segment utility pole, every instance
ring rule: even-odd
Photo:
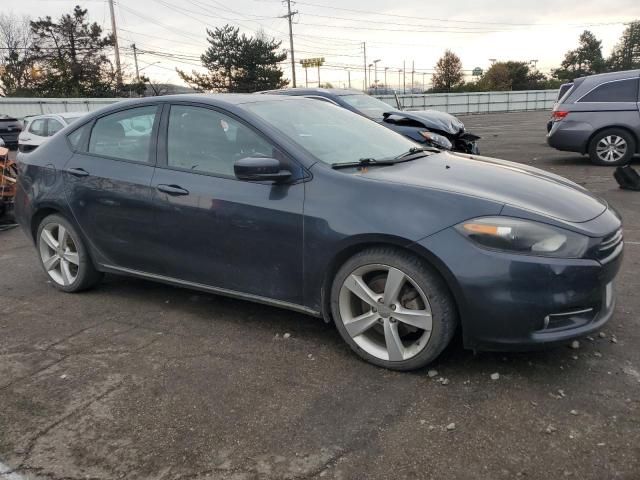
[[[415,64],[415,61],[412,61],[412,65],[411,80],[411,93],[413,93],[414,85]]]
[[[406,62],[407,61],[403,60],[403,94],[406,94]]]
[[[350,69],[347,69],[348,77],[348,88],[350,89],[352,88],[351,81]]]
[[[140,79],[139,70],[138,66],[137,51],[135,43],[131,45],[131,47],[133,51],[134,61],[136,75],[136,79],[139,83]]]
[[[364,89],[363,89],[366,93],[367,89],[367,62],[366,45],[366,41],[361,44],[363,45],[364,59]]]
[[[388,88],[387,81],[387,69],[388,71],[389,67],[384,67],[384,88],[386,89]]]
[[[291,0],[286,0],[288,12],[287,14],[282,16],[281,18],[287,18],[288,20],[289,31],[290,43],[291,63],[292,73],[292,82],[293,88],[296,88],[296,77],[295,64],[294,47],[292,25],[292,17],[299,12],[297,11],[291,11]]]
[[[422,87],[423,92],[423,94],[426,90],[425,75],[427,74],[424,72],[422,73],[423,79],[422,84],[423,82],[423,89]]]
[[[116,71],[116,77],[118,88],[122,86],[122,75],[120,59],[118,43],[116,23],[114,11],[114,5],[113,0],[108,0],[110,11],[111,19],[112,31],[114,42],[115,53]]]
[[[318,74],[318,88],[321,88],[320,75],[320,69],[321,65],[319,62],[317,66]]]

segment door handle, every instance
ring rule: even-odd
[[[65,170],[68,173],[74,176],[79,177],[84,177],[89,176],[89,172],[88,172],[82,168],[70,168]]]
[[[170,185],[160,184],[156,187],[159,191],[175,196],[179,196],[188,195],[189,191],[177,185]]]

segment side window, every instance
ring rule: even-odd
[[[31,122],[29,128],[29,132],[35,135],[44,137],[46,133],[46,119],[36,119]]]
[[[56,133],[64,128],[64,125],[57,120],[53,119],[49,119],[47,120],[48,124],[48,136],[52,136]]]
[[[636,78],[606,83],[599,86],[581,98],[578,102],[638,102],[638,97],[639,79]]]
[[[142,162],[149,162],[152,141],[151,135],[158,108],[157,106],[144,106],[130,109],[108,115],[97,120],[92,130],[89,142],[88,153],[107,156],[120,159]]]
[[[271,157],[275,155],[274,147],[268,142],[245,125],[224,114],[207,108],[200,107],[173,105],[170,110],[167,140],[167,166],[227,176],[234,176],[233,164],[236,160],[251,156]]]
[[[72,146],[74,151],[80,150],[80,143],[82,139],[85,132],[90,128],[91,122],[77,129],[68,135],[67,137]]]

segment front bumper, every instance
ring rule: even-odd
[[[528,350],[566,342],[577,337],[585,336],[602,327],[610,318],[614,309],[613,282],[622,261],[621,253],[604,264],[592,259],[559,259],[529,256],[492,251],[478,247],[453,229],[447,229],[420,242],[421,246],[433,253],[442,263],[441,268],[454,294],[459,311],[465,347],[476,350],[513,351]]]

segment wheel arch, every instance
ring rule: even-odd
[[[453,299],[458,317],[461,321],[461,292],[459,286],[453,275],[446,265],[431,252],[422,246],[403,238],[390,235],[372,237],[364,236],[353,239],[336,252],[325,271],[321,291],[321,311],[323,319],[328,323],[332,322],[330,303],[330,294],[333,280],[340,267],[351,257],[364,250],[377,247],[390,247],[409,254],[419,257],[440,276]]]

